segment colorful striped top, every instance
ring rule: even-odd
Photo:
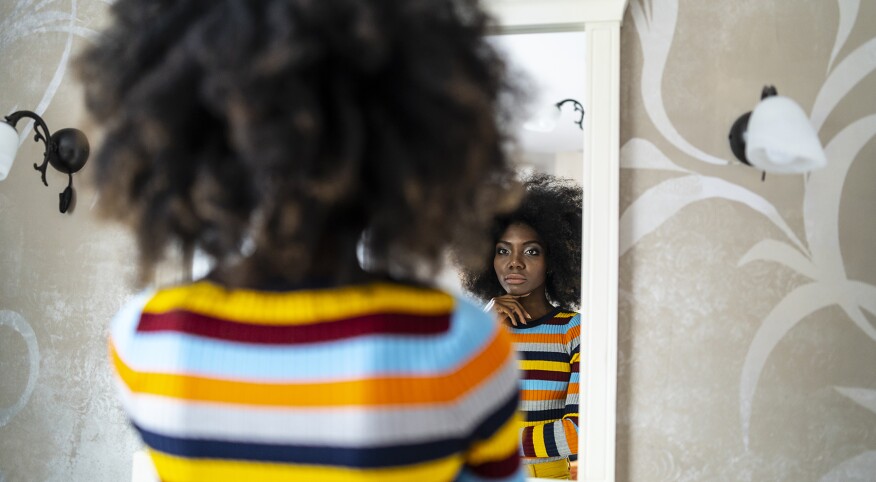
[[[520,409],[523,415],[521,426],[521,447],[524,464],[541,463],[570,457],[574,460],[578,453],[579,360],[580,314],[556,308],[543,317],[529,322],[525,325],[508,326],[518,355],[521,381],[521,396]]]
[[[508,334],[476,306],[436,290],[386,283],[283,292],[230,290],[209,282],[198,283],[143,293],[132,300],[115,316],[110,329],[110,354],[124,406],[136,430],[140,433],[161,479],[167,481],[347,481],[402,482],[451,481],[521,481],[518,445],[518,390],[515,357]]]

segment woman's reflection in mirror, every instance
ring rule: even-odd
[[[463,272],[463,287],[488,303],[485,309],[494,313],[512,335],[518,355],[521,380],[521,411],[523,416],[520,433],[522,460],[530,476],[546,478],[569,479],[571,461],[576,460],[578,452],[579,363],[580,315],[575,312],[580,300],[582,189],[572,181],[538,173],[526,181],[523,202],[515,212],[497,218],[493,229],[494,247],[484,270]]]

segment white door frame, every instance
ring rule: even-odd
[[[579,445],[582,455],[579,459],[579,481],[596,482],[615,482],[617,342],[619,189],[619,123],[620,27],[629,0],[485,0],[486,8],[497,18],[500,33],[510,33],[584,30],[586,35],[586,59],[567,59],[573,61],[584,60],[586,67],[586,125],[583,141],[583,165],[584,193],[581,314],[582,318],[581,394]]]

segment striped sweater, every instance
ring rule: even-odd
[[[516,327],[508,326],[518,355],[521,383],[521,410],[523,417],[521,424],[521,448],[524,464],[541,463],[570,457],[574,460],[578,453],[579,360],[580,314],[559,309],[555,309],[541,318]]]
[[[163,481],[270,481],[289,480],[410,482],[443,481],[521,481],[517,435],[517,374],[509,335],[476,307],[438,291],[388,283],[286,292],[230,290],[209,282],[199,283],[144,293],[131,300],[116,316],[110,328],[110,354],[125,410],[142,438]]]

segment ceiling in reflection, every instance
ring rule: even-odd
[[[522,150],[529,154],[544,154],[583,150],[583,133],[575,122],[579,117],[570,102],[564,105],[558,119],[551,119],[551,112],[556,112],[555,103],[570,97],[584,104],[585,84],[585,32],[576,32],[536,33],[491,36],[490,40],[508,58],[512,74],[523,80],[522,85],[527,88],[529,96],[527,104],[521,106],[518,124],[515,129]],[[523,127],[528,122],[543,122],[555,120],[555,127],[549,132],[539,132]]]

